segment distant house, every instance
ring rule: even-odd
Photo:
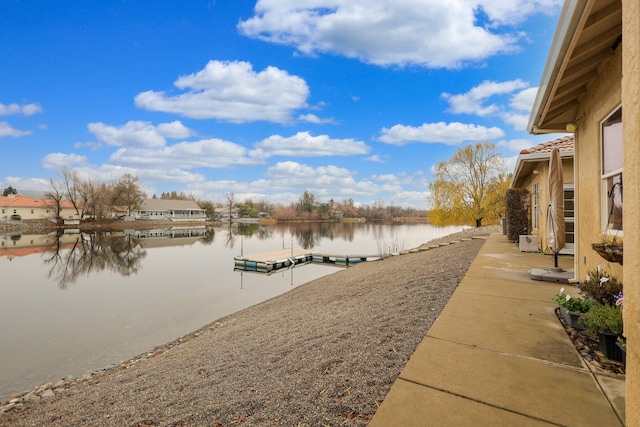
[[[195,201],[189,200],[150,199],[146,199],[141,204],[140,208],[131,213],[138,219],[145,220],[160,220],[183,221],[206,221],[206,214],[205,210],[200,208]]]
[[[41,219],[55,220],[57,211],[55,202],[47,199],[37,199],[24,196],[11,194],[7,196],[0,196],[0,220],[6,221],[9,220],[43,220]],[[60,203],[61,207],[60,217],[66,220],[77,220],[78,216],[74,207],[70,202],[64,201]]]
[[[511,186],[513,188],[527,189],[531,197],[530,228],[533,234],[539,237],[539,249],[544,252],[547,247],[546,218],[549,202],[548,176],[549,172],[549,161],[552,150],[557,147],[561,153],[564,175],[564,203],[566,238],[566,246],[560,253],[573,254],[575,241],[574,188],[573,162],[574,156],[574,136],[570,135],[546,142],[522,151],[518,157]]]
[[[215,211],[216,220],[221,221],[231,221],[231,220],[239,218],[237,208],[234,208],[230,211],[228,207],[217,207],[216,206]]]

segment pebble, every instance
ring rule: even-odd
[[[42,398],[51,398],[55,396],[55,393],[50,389],[46,389],[41,395]]]

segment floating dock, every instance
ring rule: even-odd
[[[358,255],[336,254],[313,252],[300,249],[284,249],[282,250],[242,256],[234,257],[234,270],[251,271],[265,273],[269,273],[284,269],[292,268],[298,265],[311,263],[322,264],[332,264],[347,267],[358,263],[381,258],[377,255]]]

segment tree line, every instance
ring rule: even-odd
[[[314,194],[307,190],[294,202],[287,205],[270,203],[266,200],[254,201],[250,199],[239,201],[233,193],[228,193],[223,202],[200,200],[183,192],[162,192],[159,199],[182,200],[193,200],[213,220],[216,216],[216,208],[223,208],[243,218],[256,218],[265,216],[282,221],[309,220],[339,220],[347,218],[360,218],[387,221],[397,218],[424,218],[434,225],[482,225],[482,221],[494,225],[504,216],[506,191],[510,184],[512,176],[506,173],[504,165],[495,145],[486,142],[459,148],[451,158],[435,165],[434,180],[429,183],[431,210],[423,210],[387,205],[381,200],[376,200],[372,205],[356,203],[351,197],[338,202],[332,198],[323,202]],[[139,178],[130,174],[126,174],[110,183],[81,178],[77,171],[62,167],[59,180],[50,179],[50,189],[45,192],[45,197],[54,208],[56,216],[60,222],[63,202],[70,202],[80,219],[90,218],[100,220],[111,218],[116,208],[125,208],[128,215],[148,197],[141,187]],[[3,195],[17,194],[17,190],[10,186],[4,189]],[[154,194],[152,198],[159,198]]]

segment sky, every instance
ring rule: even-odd
[[[487,141],[496,145],[508,171],[512,171],[520,150],[558,137],[528,135],[526,126],[555,30],[563,0],[112,0],[93,2],[74,0],[0,0],[0,188],[15,187],[19,193],[48,190],[50,178],[59,182],[63,166],[76,171],[84,179],[111,183],[128,173],[137,177],[149,197],[173,191],[220,203],[232,192],[237,201],[252,200],[288,205],[309,190],[321,202],[350,200],[428,210],[433,167],[466,145]]]

